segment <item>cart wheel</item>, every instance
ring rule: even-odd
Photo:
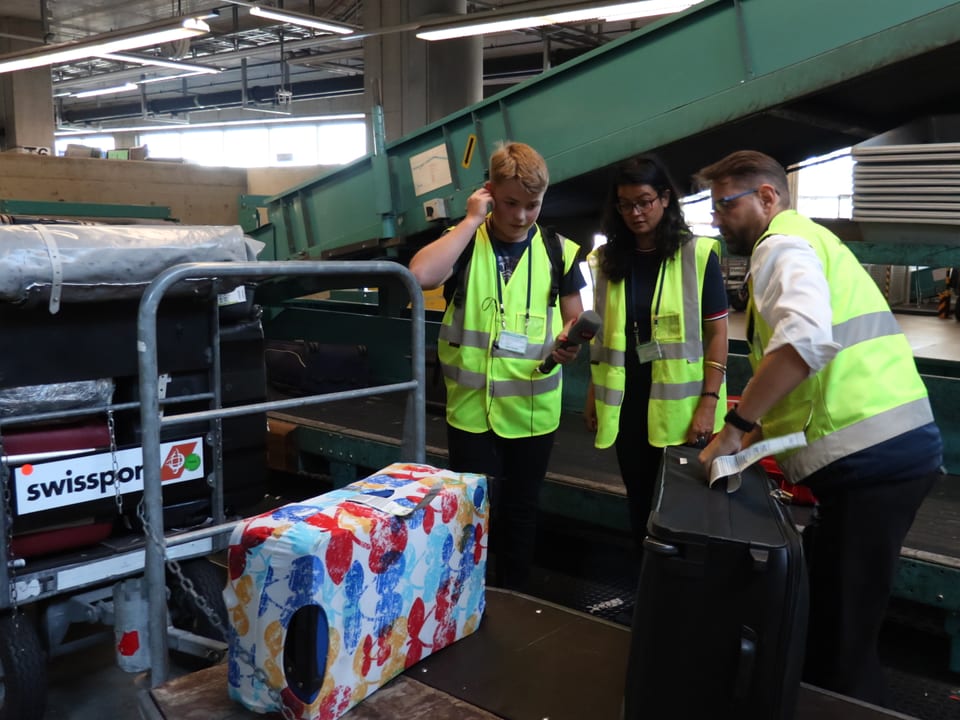
[[[0,720],[36,720],[42,717],[45,711],[47,688],[47,677],[46,658],[31,620],[22,613],[15,617],[9,614],[0,616]]]
[[[225,629],[228,625],[228,617],[222,593],[226,583],[226,570],[204,558],[197,558],[180,563],[183,575],[192,582],[195,591],[213,611]],[[170,575],[169,580],[171,589],[170,598],[171,621],[175,627],[212,639],[226,641],[224,634],[218,629],[175,575]]]

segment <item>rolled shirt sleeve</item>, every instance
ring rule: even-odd
[[[832,338],[832,316],[830,292],[822,263],[811,245],[798,236],[772,235],[764,240],[753,252],[750,271],[753,283],[753,300],[759,314],[772,329],[772,336],[764,351],[765,355],[789,343],[810,367],[811,375],[819,371],[833,359],[842,347]]]

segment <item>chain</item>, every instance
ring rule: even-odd
[[[117,455],[115,417],[111,407],[107,412],[110,447],[112,462],[113,478],[113,482],[115,493],[115,500],[118,516],[122,519],[123,511],[123,500],[118,472],[119,469]]]
[[[196,589],[191,579],[185,575],[179,562],[165,557],[165,565],[178,580],[184,590],[210,622],[213,627],[219,631],[224,639],[229,637],[230,630],[226,627],[216,611]],[[253,654],[236,643],[235,648],[236,653],[240,659],[254,669],[254,679],[258,681],[266,688],[269,695],[279,709],[280,713],[285,720],[299,720],[292,710],[284,705],[279,690],[272,686],[266,673],[263,669],[257,666]],[[142,498],[137,508],[138,516],[143,525],[145,534],[163,549],[164,545],[154,532],[145,515],[143,499]]]
[[[19,623],[18,593],[16,571],[16,560],[13,553],[13,522],[12,505],[11,474],[3,444],[2,434],[0,437],[0,482],[3,486],[4,520],[6,527],[7,558],[10,589],[11,612],[15,623]]]

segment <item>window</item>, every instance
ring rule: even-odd
[[[115,149],[115,141],[113,135],[91,135],[73,138],[69,136],[64,136],[56,140],[55,145],[55,151],[56,155],[61,156],[65,154],[68,145],[83,145],[92,148],[97,148],[105,155],[107,151]]]
[[[345,164],[365,155],[367,151],[366,127],[363,122],[328,121],[319,123],[261,126],[252,126],[149,132],[139,135],[139,143],[147,145],[149,158],[182,159],[189,162],[207,166],[250,167],[271,167]],[[85,144],[95,138],[84,137]]]

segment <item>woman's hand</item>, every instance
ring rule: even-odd
[[[592,380],[588,384],[584,411],[584,420],[587,431],[596,432],[598,428],[598,423],[595,400],[595,392]]]
[[[686,443],[703,449],[712,437],[715,424],[716,408],[717,399],[710,396],[701,396],[690,425],[687,431]]]

